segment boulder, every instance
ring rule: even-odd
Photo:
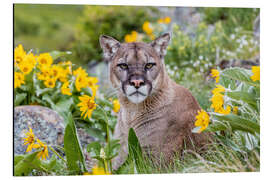
[[[41,106],[35,105],[24,105],[15,107],[14,112],[14,154],[25,154],[27,145],[23,145],[24,141],[25,134],[29,129],[31,127],[36,137],[40,139],[41,141],[45,142],[49,145],[55,145],[59,146],[64,147],[64,119],[55,111],[49,108]],[[86,160],[88,167],[91,163],[89,162],[91,159],[86,151],[86,146],[93,141],[93,138],[88,134],[81,128],[77,128],[78,137],[80,141]],[[49,149],[49,157],[53,154]],[[63,155],[65,154],[60,154]]]

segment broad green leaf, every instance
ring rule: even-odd
[[[258,100],[255,95],[247,92],[239,91],[235,91],[233,92],[227,92],[226,95],[233,99],[237,100],[241,100],[245,102],[254,106],[254,105],[256,106]]]
[[[71,174],[77,174],[81,172],[85,172],[86,171],[84,155],[83,155],[80,143],[78,139],[77,132],[72,116],[69,116],[68,120],[68,124],[66,126],[64,138],[64,144],[65,152],[67,160],[68,169],[73,173]]]
[[[222,71],[220,75],[222,77],[228,78],[233,80],[237,80],[241,82],[243,82],[252,86],[254,86],[259,87],[260,85],[258,81],[256,82],[252,81],[250,77],[252,76],[252,74],[250,70],[248,70],[241,68],[235,67],[233,68],[229,68]]]
[[[20,93],[15,95],[15,100],[14,105],[16,106],[20,105],[21,102],[26,98],[27,94],[28,93]]]
[[[36,152],[29,154],[26,155],[22,158],[19,159],[21,160],[17,162],[14,168],[14,176],[25,176],[29,175],[29,174],[34,168],[32,162],[33,164],[33,161],[37,159],[36,157],[38,152],[40,151],[36,151]]]
[[[213,114],[213,117],[221,121],[225,121],[229,122],[233,130],[240,130],[245,132],[249,132],[253,134],[258,133],[260,133],[260,125],[254,122],[247,119],[245,119],[233,114],[226,115],[216,114],[217,113]]]
[[[15,155],[14,158],[14,166],[16,166],[18,162],[22,160],[24,157],[23,155]]]

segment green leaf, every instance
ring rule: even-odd
[[[216,121],[212,123],[203,131],[206,132],[213,132],[225,130],[229,129],[231,128],[227,126],[229,126],[228,123],[220,121]]]
[[[143,158],[142,155],[142,151],[139,141],[133,128],[131,128],[129,129],[128,142],[128,153],[129,151],[128,157],[129,155],[128,159],[131,158],[135,163],[136,167],[138,171],[139,172],[140,172],[139,163],[140,165],[140,160],[144,159]]]
[[[92,127],[91,124],[85,122],[77,121],[76,123],[78,126],[79,127],[84,129],[87,133],[93,137],[97,138],[100,142],[105,142],[105,136],[103,135],[104,133],[105,132],[97,128]]]
[[[42,100],[46,101],[50,106],[51,107],[53,107],[55,105],[53,101],[52,101],[50,96],[47,94],[46,94],[42,96]]]
[[[14,160],[14,165],[16,166],[18,162],[19,162],[25,157],[22,155],[15,155]]]
[[[237,100],[241,100],[245,102],[254,106],[254,105],[256,106],[258,100],[254,94],[246,92],[240,91],[236,91],[232,92],[227,92],[226,95],[233,99]]]
[[[258,81],[256,82],[252,81],[250,77],[252,76],[252,74],[250,70],[242,69],[244,68],[235,67],[233,68],[229,68],[222,71],[220,76],[223,77],[228,78],[233,80],[237,80],[241,82],[243,82],[252,86],[254,86],[259,87],[260,85]]]
[[[54,60],[60,57],[72,54],[70,51],[63,52],[59,51],[52,51],[50,52],[49,52],[52,57]]]
[[[26,98],[27,94],[28,93],[19,93],[21,94],[16,94],[15,99],[14,105],[16,106],[20,105],[21,102]]]
[[[213,117],[221,121],[225,121],[229,122],[233,130],[240,130],[246,132],[253,133],[251,134],[260,133],[260,125],[254,122],[247,119],[245,119],[236,115],[232,114],[227,115],[223,115],[215,113],[214,115],[213,113]]]
[[[63,170],[64,166],[63,162],[61,161],[63,160],[59,160],[57,159],[55,154],[52,154],[54,155],[50,158],[49,162],[46,163],[46,162],[41,161],[41,165],[45,168],[48,170],[46,171],[55,172]]]
[[[43,89],[41,88],[37,85],[35,86],[36,90],[35,89],[36,95],[37,97],[52,90],[51,88],[45,88]]]
[[[64,139],[64,147],[66,155],[68,168],[72,173],[73,174],[77,174],[86,171],[84,155],[83,155],[80,143],[78,139],[77,132],[72,116],[68,116],[68,124],[66,125]]]
[[[29,175],[29,174],[34,168],[32,162],[33,164],[33,161],[37,159],[36,157],[38,152],[40,151],[36,151],[36,152],[29,154],[25,155],[22,159],[20,156],[19,160],[17,157],[16,161],[17,161],[15,166],[14,169],[14,176],[25,176]]]
[[[90,154],[91,157],[100,156],[100,151],[102,147],[99,142],[95,141],[97,142],[93,142],[87,145],[87,151],[91,153]]]
[[[106,154],[106,158],[107,160],[111,160],[113,158],[117,156],[120,148],[120,143],[118,142],[121,142],[117,139],[115,140],[111,140],[107,145],[104,150]]]

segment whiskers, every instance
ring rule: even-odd
[[[106,93],[106,97],[110,98],[115,96],[116,94],[117,96],[118,90],[120,90],[121,87],[117,87],[119,88],[114,88],[111,90],[107,92]]]

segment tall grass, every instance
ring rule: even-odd
[[[222,142],[222,138],[221,140],[218,134],[214,138],[214,142],[208,145],[208,149],[203,153],[200,154],[192,150],[184,149],[181,155],[175,155],[173,162],[171,164],[164,166],[162,154],[158,165],[154,163],[150,158],[145,157],[140,157],[137,165],[131,160],[127,162],[126,166],[122,167],[117,173],[126,174],[131,174],[136,173],[140,174],[169,173],[205,173],[218,172],[222,173],[227,172],[253,172],[260,171],[260,153],[258,149],[244,150],[239,143],[237,138],[232,138],[235,143],[240,150],[236,152],[235,148]],[[135,165],[135,170],[133,171],[132,169]]]

